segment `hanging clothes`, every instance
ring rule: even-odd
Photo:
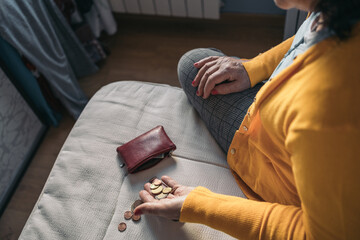
[[[75,0],[78,10],[83,14],[89,12],[91,9],[93,5],[93,0]]]
[[[86,20],[91,28],[94,35],[98,38],[103,30],[109,35],[112,35],[116,33],[117,29],[117,25],[115,20],[113,16],[112,10],[108,0],[94,0],[94,4],[88,13],[84,14],[84,16]]]
[[[71,0],[54,0],[54,1],[59,9],[62,13],[66,19],[69,24],[70,24],[71,18],[71,16],[75,10],[75,5],[73,1]]]
[[[91,29],[87,22],[83,20],[79,14],[79,12],[82,12],[79,7],[80,6],[76,7],[74,0],[53,0],[75,33],[79,40],[83,45],[88,55],[94,63],[98,64],[105,59],[106,59],[107,55],[105,51],[105,48],[93,34]],[[76,21],[72,21],[75,11],[78,19]],[[91,7],[90,4],[89,11]],[[79,11],[75,10],[78,9]],[[75,1],[78,2],[80,1]],[[87,4],[89,3],[84,3]]]
[[[97,72],[97,66],[91,60],[66,21],[64,17],[53,1],[42,1],[30,0],[24,1],[2,0],[0,11],[0,35],[28,59],[33,63],[49,82],[51,89],[55,96],[76,120],[87,103],[88,99],[80,88],[76,78]],[[24,91],[30,91],[25,88]]]
[[[50,108],[56,112],[61,112],[62,106],[59,100],[55,98],[53,93],[52,92],[47,80],[45,78],[30,61],[23,56],[21,56],[23,62],[27,68],[32,74],[34,76],[38,83],[42,93]]]
[[[54,1],[44,1],[47,10],[53,21],[54,29],[63,49],[73,71],[78,78],[89,75],[95,73],[98,69],[86,51],[71,27],[68,23],[64,17],[62,13],[57,6]]]
[[[0,36],[0,63],[1,67],[8,76],[9,78],[19,91],[41,121],[46,125],[50,125],[57,126],[59,122],[60,118],[60,114],[53,111],[49,106],[41,91],[40,87],[37,81],[30,71],[26,68],[18,52],[7,42]]]

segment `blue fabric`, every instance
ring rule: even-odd
[[[21,59],[21,57],[17,51],[8,43],[0,36],[0,62],[8,76],[10,74],[9,78],[13,83],[20,91],[20,92],[39,118],[44,124],[49,125],[57,126],[59,122],[60,115],[55,113],[49,106],[46,101],[41,91],[37,81],[30,71],[27,69]],[[26,91],[22,90],[26,89]]]

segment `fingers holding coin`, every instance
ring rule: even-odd
[[[154,177],[145,184],[144,185],[144,190],[142,190],[139,194],[140,197],[143,202],[152,202],[161,200],[166,199],[173,199],[180,196],[186,195],[190,192],[192,188],[186,187],[178,184],[175,180],[168,176],[163,176],[159,179],[155,177]]]
[[[178,184],[175,180],[167,176],[162,176],[161,180],[154,177],[147,183],[144,186],[144,190],[140,191],[139,195],[143,203],[135,208],[134,213],[135,215],[150,214],[165,217],[172,220],[177,219],[175,220],[179,220],[181,208],[184,202],[186,197],[193,189],[192,187],[183,186]]]

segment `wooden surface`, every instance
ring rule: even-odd
[[[111,54],[103,64],[98,73],[79,80],[81,86],[89,98],[101,87],[111,82],[125,80],[135,80],[160,83],[164,83],[175,86],[180,86],[177,79],[177,63],[182,54],[191,49],[201,47],[214,47],[222,50],[225,54],[247,58],[251,58],[282,41],[284,25],[284,16],[241,15],[235,14],[223,14],[220,20],[201,20],[161,17],[140,16],[132,15],[115,15],[118,23],[118,31],[116,35],[108,37],[102,37],[102,41],[110,48]],[[39,196],[59,152],[75,122],[68,114],[64,113],[63,118],[58,128],[50,128],[19,184],[0,219],[0,239],[17,239]]]

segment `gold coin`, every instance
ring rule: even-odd
[[[162,199],[166,198],[168,195],[168,194],[161,193],[155,196],[155,198],[159,200]]]
[[[159,186],[160,185],[157,185],[151,184],[150,187],[151,190],[157,189]]]
[[[124,214],[124,218],[127,220],[131,219],[133,215],[134,214],[130,211],[126,211]]]
[[[172,188],[171,187],[167,187],[163,189],[162,192],[162,193],[167,194],[169,194],[172,190]]]
[[[121,232],[125,231],[127,227],[126,223],[122,222],[118,225],[118,230]]]
[[[132,215],[132,220],[135,221],[139,221],[141,219],[141,215]]]
[[[153,182],[153,184],[158,186],[162,184],[162,181],[158,179],[155,179]]]
[[[132,204],[131,208],[131,212],[135,212],[134,211],[135,208],[143,203],[141,200],[137,200]]]
[[[150,191],[155,195],[160,194],[162,192],[163,188],[163,186],[160,186],[156,189]]]

